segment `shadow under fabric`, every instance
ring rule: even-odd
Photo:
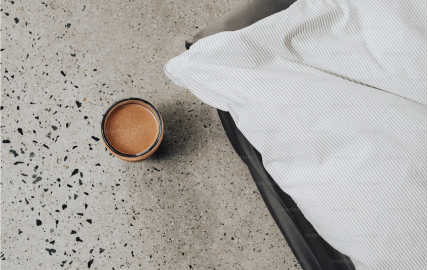
[[[355,270],[355,267],[349,257],[339,252],[332,247],[323,239],[319,236],[313,227],[306,219],[296,204],[289,195],[282,191],[263,166],[261,155],[243,135],[237,127],[230,114],[224,111],[218,110],[219,117],[229,140],[237,153],[247,165],[259,191],[265,203],[276,223],[303,269],[308,270],[322,269],[343,270]],[[201,30],[192,40],[186,42],[186,49],[196,42],[200,39],[223,31],[233,31],[241,29],[273,14],[288,8],[296,0],[246,0],[233,8],[221,17]]]

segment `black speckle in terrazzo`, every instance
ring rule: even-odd
[[[99,141],[100,139],[98,137],[92,136],[92,139],[96,140],[94,141]]]
[[[66,28],[70,28],[71,24],[72,23],[68,23],[64,26],[66,26]]]
[[[92,220],[91,219],[87,219],[86,221],[91,224],[92,224]]]
[[[54,249],[47,249],[45,250],[49,252],[49,255],[52,255],[52,253],[56,253],[56,250]]]
[[[88,262],[88,268],[90,268],[94,261],[94,259],[93,259],[89,261]]]
[[[15,23],[17,24],[19,21],[19,19],[18,18],[14,18]]]
[[[62,261],[60,265],[61,267],[65,267],[64,266],[67,261],[66,259],[66,261]]]
[[[25,162],[18,161],[13,164],[14,165],[23,164]]]
[[[58,129],[56,126],[52,125],[52,128],[54,131]]]
[[[14,157],[15,157],[19,156],[18,155],[15,150],[11,149],[8,151],[14,155]]]
[[[72,229],[71,234],[77,234],[77,233],[74,229],[73,231]]]
[[[78,169],[74,169],[71,175],[71,177],[77,174],[79,171]]]
[[[11,143],[11,141],[9,140],[4,140],[1,142],[6,143]]]
[[[23,135],[23,133],[22,128],[19,128],[17,129],[20,134]]]
[[[76,237],[76,241],[78,242],[82,242],[84,241],[79,238],[81,237]]]
[[[43,225],[42,224],[42,221],[37,219],[36,221],[36,225],[39,226]]]
[[[67,205],[65,204],[64,205],[63,203],[62,208],[64,211],[67,207]]]
[[[65,77],[66,75],[63,70],[62,72],[61,70],[61,74]]]
[[[51,149],[45,144],[43,144],[44,147],[48,149]]]
[[[32,182],[34,184],[35,184],[43,179],[41,178],[43,177],[38,176],[40,177],[35,178],[37,179]]]

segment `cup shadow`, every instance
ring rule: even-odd
[[[163,106],[156,106],[161,116],[164,123],[164,132],[163,139],[158,149],[150,158],[153,159],[170,159],[178,156],[182,156],[191,151],[200,148],[201,144],[207,143],[203,139],[203,126],[200,121],[201,117],[199,115],[195,118],[195,114],[188,113],[188,108],[175,104],[166,104]]]

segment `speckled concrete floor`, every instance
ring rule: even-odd
[[[3,269],[262,269],[301,269],[266,208],[247,169],[230,145],[214,109],[202,103],[188,91],[177,87],[167,79],[162,70],[166,61],[184,51],[184,41],[239,1],[179,1],[113,1],[7,0],[2,2],[2,94],[1,98],[2,134],[2,244],[1,264]],[[126,163],[108,154],[100,139],[100,123],[103,112],[116,100],[133,96],[147,99],[158,108],[166,123],[164,142],[153,158],[139,163]]]

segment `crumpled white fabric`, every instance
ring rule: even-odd
[[[239,31],[220,33],[200,40],[187,51],[169,61],[165,67],[165,73],[175,83],[190,90],[205,103],[222,110],[230,112],[239,129],[262,155],[265,168],[282,189],[294,199],[305,216],[324,239],[336,249],[351,258],[357,269],[426,269],[426,38],[426,1],[336,0],[299,0],[288,9],[273,15]]]

